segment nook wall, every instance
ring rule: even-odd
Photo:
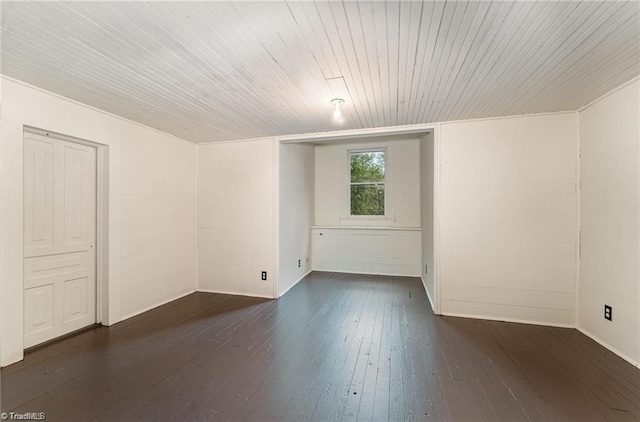
[[[279,241],[279,264],[277,292],[280,297],[311,271],[311,227],[313,223],[314,201],[314,145],[306,144],[279,144],[279,151]]]
[[[412,276],[419,276],[421,263],[420,206],[420,140],[416,139],[362,142],[351,144],[316,145],[315,156],[315,222],[312,232],[313,270]],[[387,198],[384,218],[349,217],[349,150],[376,149],[386,149],[387,177],[385,191]]]
[[[435,280],[434,276],[435,272],[435,259],[434,236],[436,230],[434,218],[434,207],[435,203],[434,199],[435,189],[435,141],[433,132],[432,132],[420,138],[420,162],[421,212],[422,244],[421,277],[427,294],[432,306],[435,311]]]

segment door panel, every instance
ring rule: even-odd
[[[89,267],[87,252],[82,252],[70,253],[62,255],[49,255],[37,257],[25,261],[25,279],[30,280],[76,271],[86,271]]]
[[[53,332],[54,324],[54,284],[47,284],[33,288],[25,289],[25,337],[46,337]]]
[[[31,183],[25,183],[25,193],[24,197],[25,207],[34,210],[29,215],[25,214],[25,233],[24,238],[25,248],[30,249],[48,247],[52,246],[54,242],[53,222],[54,218],[53,195],[53,162],[54,146],[50,139],[44,140],[29,140],[25,145],[25,178],[29,179]]]
[[[77,320],[82,319],[87,317],[87,293],[88,277],[83,277],[64,281],[64,310],[63,321],[66,325]]]
[[[87,201],[87,197],[95,196],[95,149],[82,149],[82,146],[74,146],[64,145],[64,223],[64,241],[65,245],[80,244],[87,244],[91,245],[95,236],[95,200]]]
[[[95,235],[96,231],[96,148],[33,134],[25,133],[25,259],[24,263],[25,347],[29,347],[95,323],[96,315]]]

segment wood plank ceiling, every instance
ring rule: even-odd
[[[381,1],[159,2],[2,2],[2,72],[8,76],[195,142],[215,141],[301,133],[389,126],[556,111],[575,110],[640,74],[640,3],[601,1],[524,1],[508,2],[450,1],[442,2]],[[343,123],[332,121],[329,101],[336,96],[346,99]]]

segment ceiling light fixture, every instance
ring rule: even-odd
[[[334,107],[333,115],[334,119],[340,119],[342,116],[342,107],[345,101],[343,99],[339,98],[335,98],[330,101],[330,102]]]

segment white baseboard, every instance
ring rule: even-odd
[[[435,309],[434,302],[430,295],[426,285],[426,283],[423,277],[421,276],[420,276],[423,286],[430,304],[433,312],[436,314]]]
[[[563,328],[569,328],[573,329],[577,328],[574,325],[570,324],[553,323],[538,321],[524,320],[507,318],[491,317],[479,315],[456,313],[442,312],[441,315],[446,316],[466,318],[485,320],[504,322],[515,323],[544,326]]]
[[[190,290],[190,291],[178,295],[170,299],[166,300],[154,305],[147,307],[142,310],[132,313],[122,317],[119,322],[126,320],[135,316],[156,308],[186,296],[196,292],[196,290]],[[102,324],[105,325],[107,324]],[[115,324],[110,324],[113,325]]]
[[[197,292],[212,293],[230,295],[238,296],[253,297],[259,298],[274,299],[274,297],[270,295],[264,295],[250,294],[232,291],[215,290],[211,289],[198,289]]]
[[[280,294],[279,294],[278,298],[282,297],[283,296],[296,285],[312,272],[314,271],[311,269],[310,269],[296,281],[283,292]]]
[[[420,273],[414,274],[398,274],[378,272],[354,271],[348,271],[331,269],[327,269],[313,268],[312,271],[323,272],[329,272],[338,273],[351,274],[374,275],[386,276],[403,277],[420,277]]]
[[[618,356],[636,367],[640,368],[640,362],[638,362],[626,355],[620,352],[615,348],[606,343],[605,342],[581,327],[575,328],[580,332],[594,341],[607,349]]]

